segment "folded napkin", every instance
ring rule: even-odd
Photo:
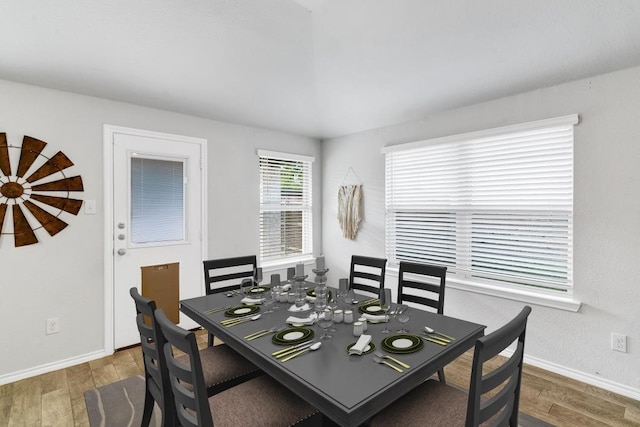
[[[349,354],[354,355],[362,355],[362,354],[365,350],[371,341],[372,337],[371,335],[363,334],[362,334],[357,341],[349,350]]]
[[[315,323],[317,316],[314,312],[312,314],[305,318],[296,317],[294,316],[290,316],[286,319],[286,323],[296,325],[312,325]]]
[[[364,318],[368,321],[375,322],[387,322],[388,320],[388,316],[386,315],[374,315],[365,313],[360,316]]]
[[[306,299],[306,301],[314,303],[316,299],[316,297],[307,295],[305,299]]]
[[[311,307],[309,304],[305,303],[303,306],[299,307],[298,307],[294,304],[290,307],[288,309],[289,312],[300,312],[307,311],[311,309]]]
[[[282,286],[282,290],[285,291],[289,291],[291,289],[292,285],[290,284],[286,284]]]
[[[262,304],[265,300],[265,298],[261,297],[244,297],[241,301],[241,303],[248,304]]]

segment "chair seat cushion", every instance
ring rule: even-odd
[[[468,395],[464,392],[435,380],[428,380],[393,403],[374,417],[370,423],[370,427],[385,427],[395,425],[406,427],[423,427],[427,425],[452,427],[465,425]]]
[[[320,417],[319,411],[298,397],[292,392],[271,378],[265,375],[248,381],[217,394],[209,398],[209,402],[213,422],[216,427],[261,426],[290,426],[309,421],[311,417]]]
[[[221,344],[201,350],[200,355],[205,385],[208,388],[230,381],[251,375],[259,370],[255,365],[225,344]],[[188,355],[182,355],[177,358],[178,361],[188,366],[190,365]]]

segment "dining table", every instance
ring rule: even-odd
[[[302,327],[310,329],[314,340],[322,343],[316,351],[309,351],[290,359],[274,357],[273,353],[290,347],[273,337],[281,337],[291,326],[285,322],[290,316],[301,317],[309,316],[314,310],[314,304],[309,302],[310,311],[289,311],[296,305],[288,302],[277,302],[272,313],[261,303],[251,309],[254,319],[228,325],[235,308],[244,306],[241,302],[243,295],[227,292],[180,300],[180,308],[182,312],[276,380],[315,407],[338,426],[360,426],[381,410],[395,402],[449,363],[474,346],[477,339],[484,335],[485,326],[464,320],[411,307],[408,321],[402,325],[391,317],[388,322],[375,323],[369,322],[365,334],[371,335],[372,352],[359,355],[350,355],[347,348],[359,339],[354,334],[354,324],[334,323],[330,339],[319,339],[323,332],[316,324]],[[419,349],[409,352],[388,352],[382,343],[397,335],[401,325],[410,335],[420,337]],[[352,310],[355,318],[362,316],[364,295],[356,295],[360,305],[338,299],[337,308]],[[446,341],[428,340],[429,336],[424,333],[425,326],[449,337]],[[375,353],[380,351],[410,368],[403,367],[391,359],[383,359],[403,372],[399,371],[379,362]],[[276,330],[255,339],[248,339],[253,332]],[[392,332],[385,332],[385,326]]]

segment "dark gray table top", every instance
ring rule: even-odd
[[[412,308],[410,321],[404,327],[415,334],[426,325],[438,331],[456,338],[451,345],[443,346],[425,341],[423,349],[413,354],[392,355],[412,367],[400,373],[373,361],[374,354],[359,356],[349,356],[346,347],[358,339],[353,334],[353,325],[341,323],[334,325],[337,330],[329,340],[324,340],[320,349],[283,363],[271,356],[274,351],[285,348],[272,343],[270,335],[250,341],[242,338],[250,333],[275,326],[284,326],[286,318],[291,315],[302,317],[309,313],[292,313],[287,310],[292,304],[279,303],[280,309],[270,314],[263,314],[259,320],[251,321],[232,327],[224,327],[219,323],[226,318],[223,311],[211,314],[203,313],[215,307],[225,307],[240,304],[240,296],[227,297],[223,294],[215,294],[181,301],[181,310],[231,347],[246,357],[270,375],[315,406],[327,416],[341,426],[357,426],[422,382],[438,370],[472,347],[477,339],[483,335],[485,326]],[[384,324],[369,324],[367,334],[371,335],[376,348],[381,350],[381,341],[389,335],[381,333]],[[316,340],[323,332],[316,326],[312,326]],[[401,326],[393,320],[389,327],[395,332]],[[358,318],[357,306],[352,306],[354,317]]]

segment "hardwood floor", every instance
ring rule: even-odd
[[[135,347],[101,359],[5,385],[0,386],[0,426],[89,426],[84,399],[84,391],[143,373],[143,364],[140,349]],[[526,366],[523,375],[520,410],[539,419],[558,426],[640,426],[640,402],[531,366]],[[448,382],[467,388],[469,380],[472,352],[468,352],[445,369]],[[206,332],[198,331],[198,339],[201,347],[206,347]]]

